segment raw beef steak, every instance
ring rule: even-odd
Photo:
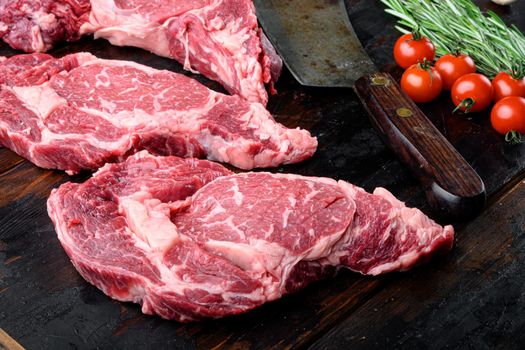
[[[341,267],[372,275],[410,268],[439,251],[447,251],[452,248],[454,232],[451,226],[441,227],[418,210],[408,208],[384,189],[377,189],[372,195],[348,183],[331,179],[267,173],[232,174],[221,166],[210,162],[172,157],[157,157],[141,152],[118,164],[107,164],[83,184],[67,183],[53,191],[48,201],[48,212],[54,224],[60,241],[75,266],[84,278],[115,299],[140,303],[144,313],[182,321],[188,321],[238,314],[297,290],[316,280],[332,275]]]
[[[77,40],[80,36],[80,26],[88,20],[90,9],[90,0],[0,0],[0,37],[13,48],[29,52],[43,52],[49,50],[55,43],[66,40],[70,41]]]
[[[317,141],[307,131],[287,128],[275,122],[269,112],[259,103],[250,103],[236,96],[229,96],[212,91],[196,81],[185,76],[167,71],[161,71],[131,62],[99,59],[88,53],[78,53],[55,59],[45,54],[20,55],[7,59],[0,58],[0,143],[41,167],[61,169],[74,174],[83,169],[97,169],[107,161],[118,161],[137,151],[146,149],[155,154],[206,158],[228,163],[243,169],[274,166],[301,161],[311,156],[316,151]]]
[[[183,64],[185,69],[202,74],[221,83],[230,93],[239,95],[248,101],[266,103],[268,99],[265,84],[269,84],[270,90],[274,91],[273,84],[279,77],[282,67],[282,61],[258,26],[252,0],[165,0],[159,1],[137,0],[35,0],[0,0],[0,37],[14,48],[30,52],[43,52],[49,49],[57,42],[64,40],[76,40],[83,34],[93,34],[98,38],[105,38],[115,45],[140,47],[162,56],[174,58]]]
[[[254,5],[251,0],[163,0],[154,2],[142,0],[91,0],[92,7],[89,22],[82,26],[83,33],[94,33],[95,37],[108,39],[112,44],[122,46],[134,46],[146,49],[159,55],[176,59],[183,64],[186,69],[199,72],[211,79],[218,81],[233,94],[237,94],[250,101],[266,104],[268,98],[264,83],[272,84],[279,76],[282,66],[282,62],[268,42],[263,46],[261,39],[262,34],[258,26]]]

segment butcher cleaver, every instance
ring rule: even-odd
[[[453,216],[463,216],[475,214],[481,210],[485,203],[485,188],[483,182],[475,171],[427,118],[410,98],[402,92],[397,82],[388,74],[379,72],[362,47],[350,22],[344,1],[334,0],[254,0],[259,21],[266,34],[295,78],[303,85],[319,87],[352,87],[365,107],[373,124],[377,129],[386,144],[398,155],[425,187],[429,203],[442,213]]]

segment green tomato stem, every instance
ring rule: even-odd
[[[455,113],[459,110],[461,110],[466,114],[470,113],[470,111],[475,104],[477,102],[473,99],[471,98],[467,98],[463,100],[462,100],[453,111],[453,113]]]

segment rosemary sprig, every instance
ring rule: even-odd
[[[507,26],[504,21],[491,11],[484,13],[470,0],[381,0],[387,7],[386,12],[398,17],[397,29],[404,33],[418,31],[429,38],[434,43],[438,57],[458,50],[471,56],[476,63],[478,71],[492,78],[500,72],[504,71],[523,76],[525,72],[525,37],[515,25]]]

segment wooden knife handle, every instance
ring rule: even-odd
[[[470,216],[479,213],[485,205],[486,197],[484,183],[475,171],[439,131],[408,96],[402,92],[399,85],[389,73],[376,73],[360,78],[355,85],[357,94],[369,113],[371,120],[381,135],[384,141],[401,159],[412,171],[415,175],[426,188],[427,198],[432,207],[449,216],[458,217]]]

